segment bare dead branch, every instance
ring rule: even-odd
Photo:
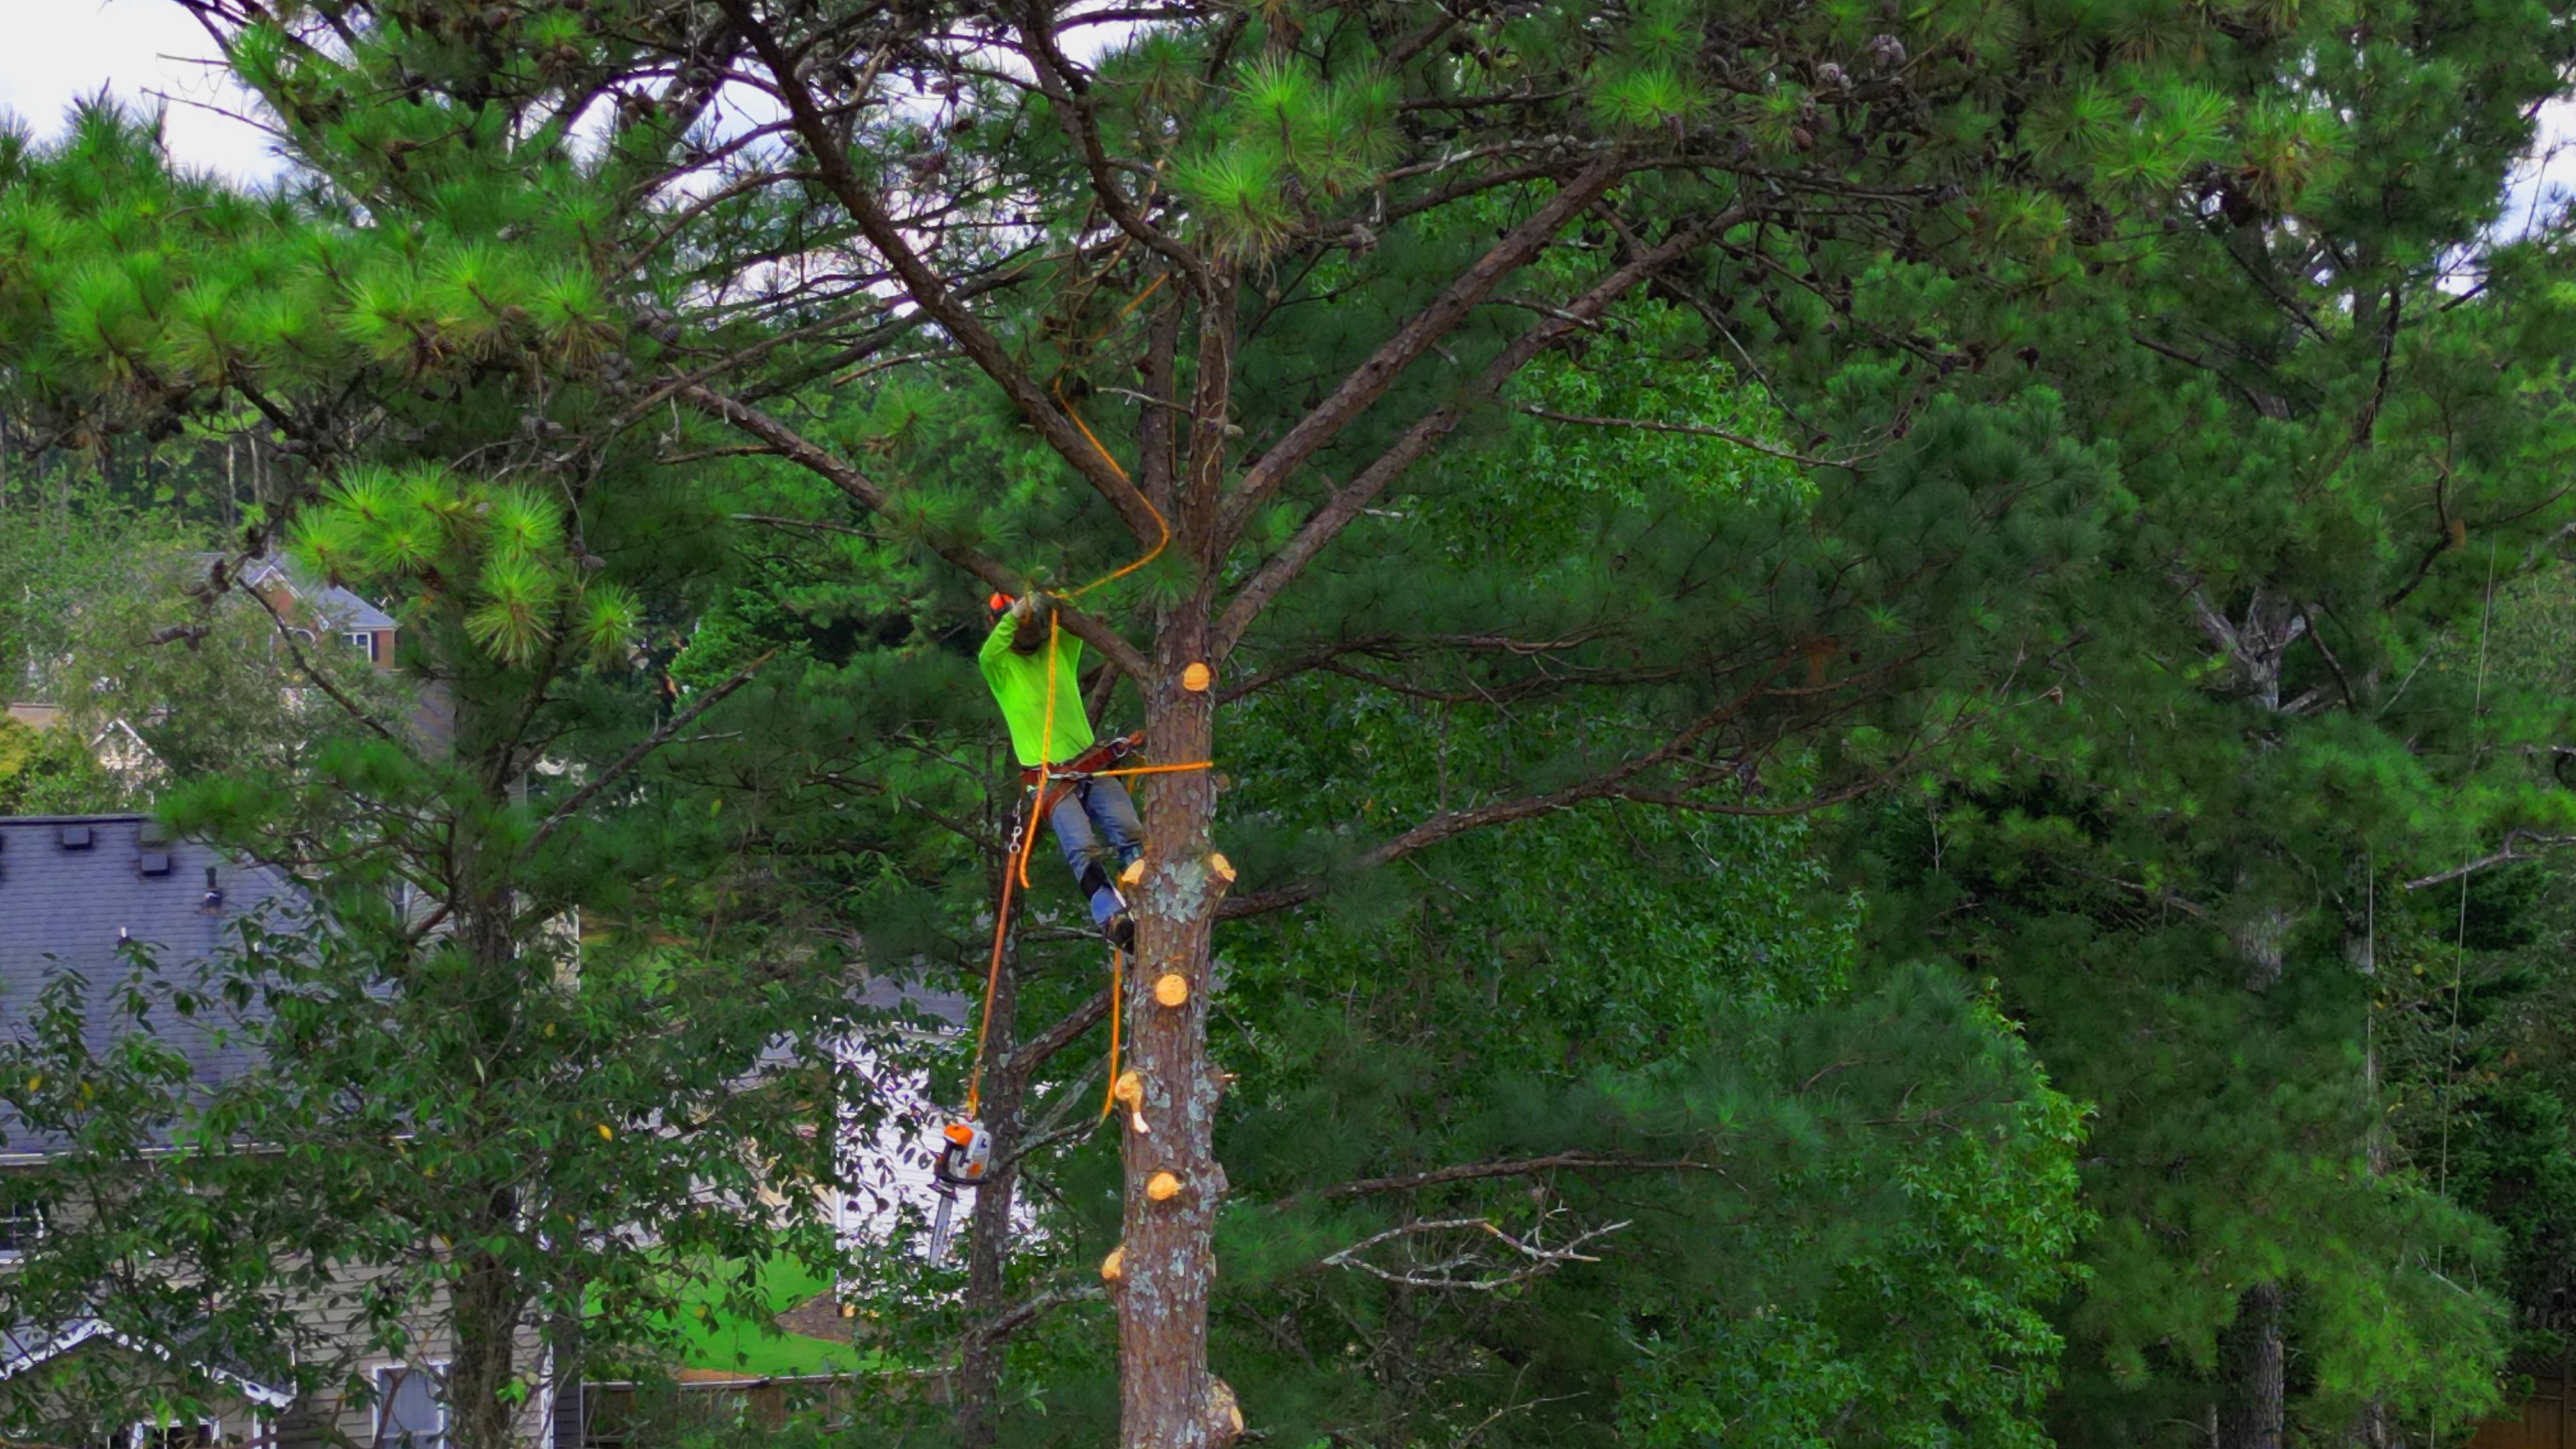
[[[2415,891],[2446,883],[2497,865],[2542,858],[2551,851],[2576,844],[2576,836],[2543,834],[2521,830],[2508,831],[2503,847],[2498,850],[2440,872],[2403,882],[2405,890]]]
[[[1456,1165],[1421,1172],[1354,1181],[1326,1189],[1319,1195],[1328,1200],[1416,1190],[1458,1182],[1530,1175],[1562,1169],[1604,1170],[1630,1172],[1679,1171],[1722,1172],[1717,1166],[1686,1159],[1649,1160],[1626,1158],[1574,1150],[1540,1157]]]
[[[751,680],[775,654],[775,650],[763,654],[662,724],[551,812],[516,855],[521,862],[527,859],[571,816],[610,784],[623,777],[677,734]]]
[[[1535,406],[1523,406],[1518,411],[1546,420],[1578,425],[1627,428],[1713,438],[1769,456],[1809,467],[1850,467],[1854,461],[1819,458],[1764,443],[1742,434],[1707,426],[1632,419],[1569,414]]]
[[[1382,1231],[1321,1259],[1318,1266],[1349,1268],[1403,1286],[1446,1291],[1488,1292],[1544,1276],[1572,1263],[1599,1262],[1598,1256],[1581,1252],[1581,1248],[1630,1226],[1633,1220],[1622,1220],[1582,1231],[1560,1245],[1546,1245],[1540,1237],[1546,1221],[1523,1237],[1514,1237],[1486,1217],[1416,1221]],[[1455,1231],[1478,1232],[1510,1249],[1523,1263],[1508,1271],[1493,1271],[1472,1247],[1435,1262],[1399,1270],[1383,1269],[1362,1256],[1369,1248],[1397,1240]]]

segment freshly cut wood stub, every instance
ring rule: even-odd
[[[1150,1134],[1150,1128],[1140,1110],[1144,1094],[1141,1077],[1135,1070],[1127,1070],[1119,1076],[1113,1085],[1112,1098],[1128,1110],[1130,1129],[1140,1134]]]
[[[1165,973],[1154,983],[1153,994],[1158,1004],[1167,1008],[1177,1008],[1185,1004],[1189,995],[1189,986],[1186,978],[1177,973]]]
[[[1185,690],[1194,693],[1205,692],[1212,682],[1212,671],[1204,662],[1193,662],[1184,669],[1182,676],[1182,684]]]
[[[1236,879],[1236,871],[1222,853],[1211,853],[1208,859],[1211,871],[1223,881],[1230,884]]]
[[[1145,861],[1140,857],[1125,868],[1119,878],[1119,884],[1132,887],[1142,882],[1145,870]]]
[[[1208,1428],[1216,1444],[1222,1445],[1234,1443],[1243,1433],[1245,1422],[1237,1396],[1225,1380],[1211,1377],[1207,1407]]]
[[[1170,1171],[1158,1171],[1149,1178],[1145,1191],[1149,1200],[1158,1203],[1168,1201],[1177,1196],[1181,1190],[1180,1180]]]
[[[1123,1279],[1123,1246],[1112,1250],[1101,1263],[1099,1272],[1104,1283],[1117,1283]]]

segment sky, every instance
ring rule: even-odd
[[[204,108],[211,105],[242,112],[241,93],[204,61],[215,48],[185,10],[167,0],[0,0],[0,112],[11,113],[41,139],[58,135],[73,101],[105,88],[119,101],[150,110],[167,102],[166,139],[171,152],[182,164],[216,170],[246,183],[274,177],[281,169],[264,134],[253,125]]]
[[[0,113],[12,114],[42,139],[60,134],[68,106],[103,87],[120,101],[146,109],[167,104],[166,139],[173,156],[185,165],[212,169],[247,183],[271,179],[283,169],[267,138],[255,125],[218,111],[246,112],[241,91],[204,59],[214,53],[210,39],[173,0],[0,0]],[[2540,144],[2509,184],[2500,230],[2509,236],[2528,224],[2536,203],[2545,204],[2563,189],[2576,192],[2576,105],[2563,99],[2543,108]]]

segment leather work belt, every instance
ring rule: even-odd
[[[1141,751],[1144,735],[1142,730],[1101,742],[1065,763],[1049,766],[1043,772],[1037,767],[1022,767],[1019,778],[1025,787],[1036,787],[1043,777],[1052,782],[1080,782],[1101,771],[1114,768],[1130,756]]]

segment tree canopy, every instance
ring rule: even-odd
[[[13,1318],[110,1306],[325,1387],[347,1359],[440,1321],[460,1445],[498,1449],[550,1362],[629,1371],[668,1350],[674,1310],[782,1255],[828,1269],[875,1349],[942,1392],[886,1394],[832,1431],[876,1442],[1226,1444],[1250,1427],[1298,1443],[2439,1443],[2495,1404],[2509,1354],[2539,1347],[2568,1163],[2555,1042],[2512,1002],[2554,1000],[2566,705],[2553,662],[2568,527],[2563,219],[2502,202],[2570,59],[2565,7],[2115,3],[958,6],[819,0],[178,1],[258,98],[292,169],[256,195],[172,168],[135,118],[90,106],[57,142],[0,141],[0,435],[17,591],[0,640],[75,711],[135,718],[174,768],[163,815],[298,873],[317,908],[186,984],[137,988],[130,1015],[219,1008],[264,1045],[264,1069],[200,1102],[145,1048],[97,1061],[56,1014],[1,1046],[0,1100],[81,1144],[44,1171],[114,1209],[55,1233],[0,1290]],[[991,593],[1043,588],[1087,654],[1082,706],[1148,750],[1136,954],[1113,965],[1054,880],[996,920],[1020,785],[973,667]],[[863,1189],[838,1141],[921,1128],[914,1067],[938,1104],[976,1100],[999,1166],[972,1201],[964,1260],[827,1242],[817,1204]],[[404,642],[386,678],[307,651],[240,583],[271,552],[389,608]],[[966,991],[983,1032],[919,1042],[860,1000]],[[319,1352],[298,1305],[366,1270],[367,1342]],[[185,1126],[185,1169],[136,1169],[152,1123]],[[74,799],[77,753],[3,777]]]

